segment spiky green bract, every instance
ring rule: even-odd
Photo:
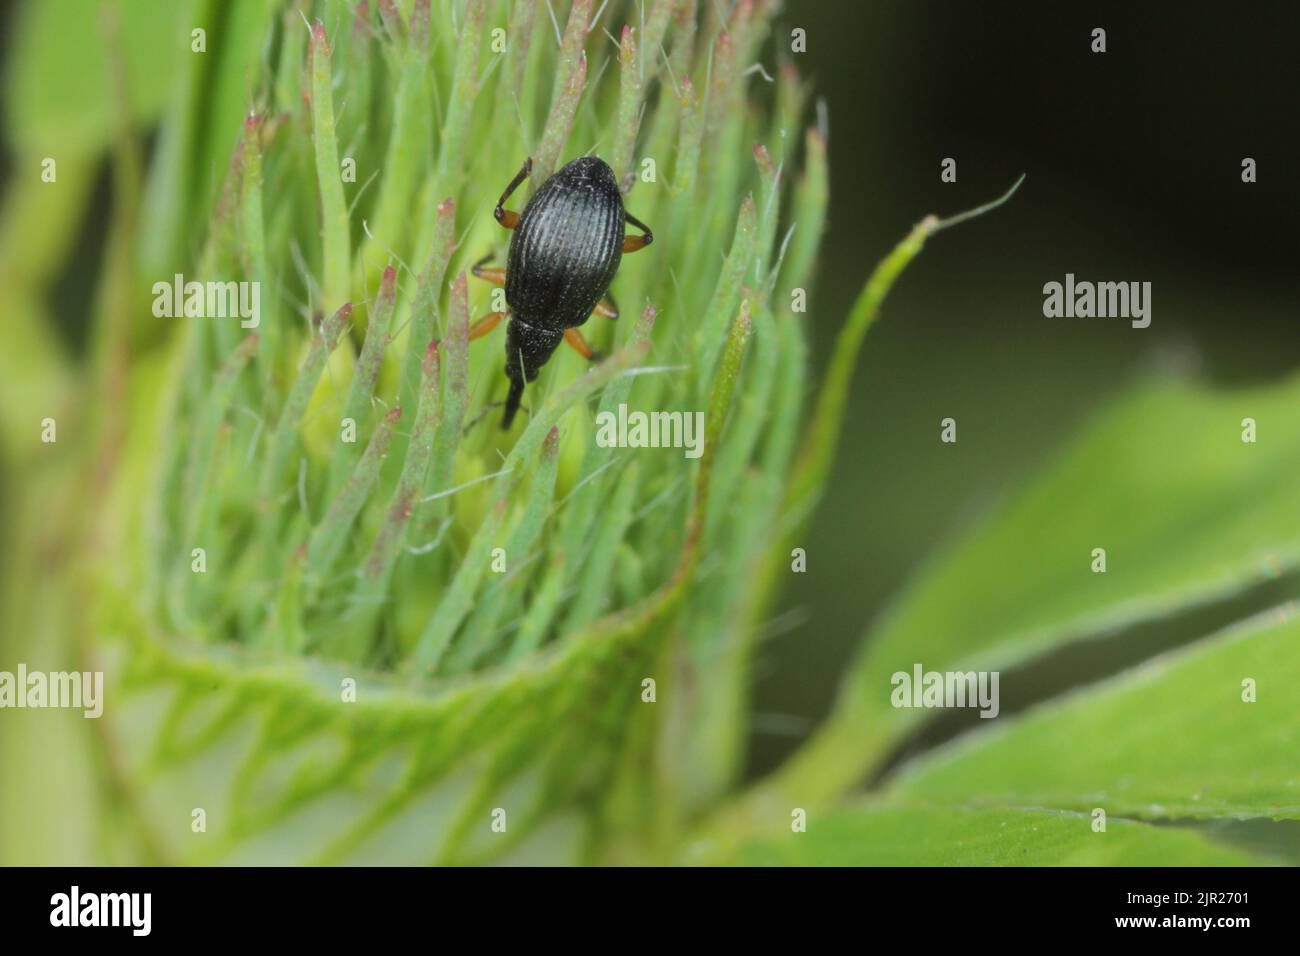
[[[783,533],[823,482],[849,364],[866,324],[856,312],[807,438],[806,315],[791,311],[792,290],[810,283],[827,203],[826,149],[819,133],[800,138],[804,91],[790,67],[779,68],[774,110],[750,88],[769,72],[772,2],[607,4],[576,0],[567,12],[526,0],[419,0],[340,4],[304,0],[274,19],[232,6],[224,31],[260,30],[254,56],[193,77],[246,91],[255,116],[203,115],[204,126],[232,125],[235,157],[202,155],[192,136],[203,95],[180,89],[162,134],[188,147],[163,152],[147,175],[155,203],[179,202],[196,169],[230,169],[220,203],[173,245],[202,252],[185,270],[197,281],[258,281],[262,291],[260,345],[230,318],[182,319],[154,339],[148,361],[168,368],[165,400],[136,380],[110,474],[115,517],[95,543],[93,616],[118,703],[103,723],[119,819],[142,838],[104,854],[112,861],[291,863],[663,860],[710,802],[736,786],[754,631],[774,589]],[[470,267],[509,241],[491,213],[498,194],[529,155],[535,174],[510,202],[517,211],[550,172],[584,151],[603,155],[617,170],[628,210],[654,228],[655,243],[624,258],[613,288],[624,317],[591,319],[583,331],[607,359],[594,365],[561,348],[525,392],[524,413],[503,433],[497,406],[506,389],[501,329],[471,343],[472,324],[501,305]],[[628,411],[704,419],[702,449],[596,439]],[[189,840],[189,812],[203,800],[210,808],[205,839]],[[158,277],[123,272],[116,281],[145,288]]]

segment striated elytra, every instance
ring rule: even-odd
[[[622,198],[610,166],[597,157],[584,157],[574,160],[546,181],[528,202],[510,241],[505,299],[517,322],[557,332],[585,323],[612,280],[621,261],[625,230]]]
[[[563,340],[591,361],[598,357],[578,330],[595,311],[614,319],[618,312],[607,295],[624,253],[639,250],[654,241],[649,228],[626,212],[613,170],[599,157],[583,156],[570,162],[544,182],[519,215],[504,208],[505,201],[532,171],[529,158],[499,199],[493,215],[506,228],[513,229],[506,270],[486,268],[482,261],[472,269],[476,276],[504,285],[508,314],[505,373],[511,383],[501,427],[508,428],[517,412],[526,382],[530,383]],[[494,312],[474,323],[469,336],[474,339],[491,331],[504,315]],[[627,222],[642,230],[641,236],[626,236]]]

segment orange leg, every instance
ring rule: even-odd
[[[617,319],[619,316],[619,310],[612,293],[607,291],[593,311],[591,315],[599,315],[611,319]]]
[[[506,280],[505,269],[501,267],[488,267],[482,263],[490,262],[490,255],[489,257],[474,265],[471,270],[473,275],[479,278],[499,286],[504,286]]]
[[[504,209],[504,203],[523,181],[531,174],[532,162],[531,157],[526,160],[521,168],[499,199],[494,209],[494,216],[501,225],[508,229],[513,229],[517,226],[519,219],[519,213]]]
[[[644,233],[640,236],[625,236],[623,247],[623,253],[629,253],[634,252],[649,246],[654,240],[653,234],[650,228],[629,213],[625,213],[625,220],[638,228]]]
[[[472,341],[488,334],[494,330],[507,313],[491,312],[472,323],[469,329],[468,340]]]
[[[595,350],[585,339],[577,327],[566,329],[564,336],[566,343],[586,359],[590,361],[597,361],[603,357],[600,353]]]

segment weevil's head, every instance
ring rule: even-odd
[[[508,429],[518,409],[526,383],[536,380],[541,368],[563,340],[563,334],[528,323],[516,315],[512,315],[506,330],[506,357],[505,374],[511,383],[502,424],[502,429]]]

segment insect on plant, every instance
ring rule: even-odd
[[[529,157],[496,203],[494,217],[512,232],[506,269],[487,267],[491,254],[473,267],[473,275],[505,287],[506,312],[494,311],[473,323],[468,336],[471,340],[490,333],[507,315],[505,375],[511,380],[501,427],[508,430],[518,409],[526,382],[532,382],[563,339],[589,362],[600,358],[578,329],[594,313],[615,319],[619,312],[608,289],[624,254],[638,251],[653,242],[651,229],[625,210],[613,169],[598,157],[586,156],[573,160],[549,178],[530,199],[521,214],[503,208],[506,201],[531,173],[532,161]],[[626,222],[642,230],[641,236],[625,236]]]

